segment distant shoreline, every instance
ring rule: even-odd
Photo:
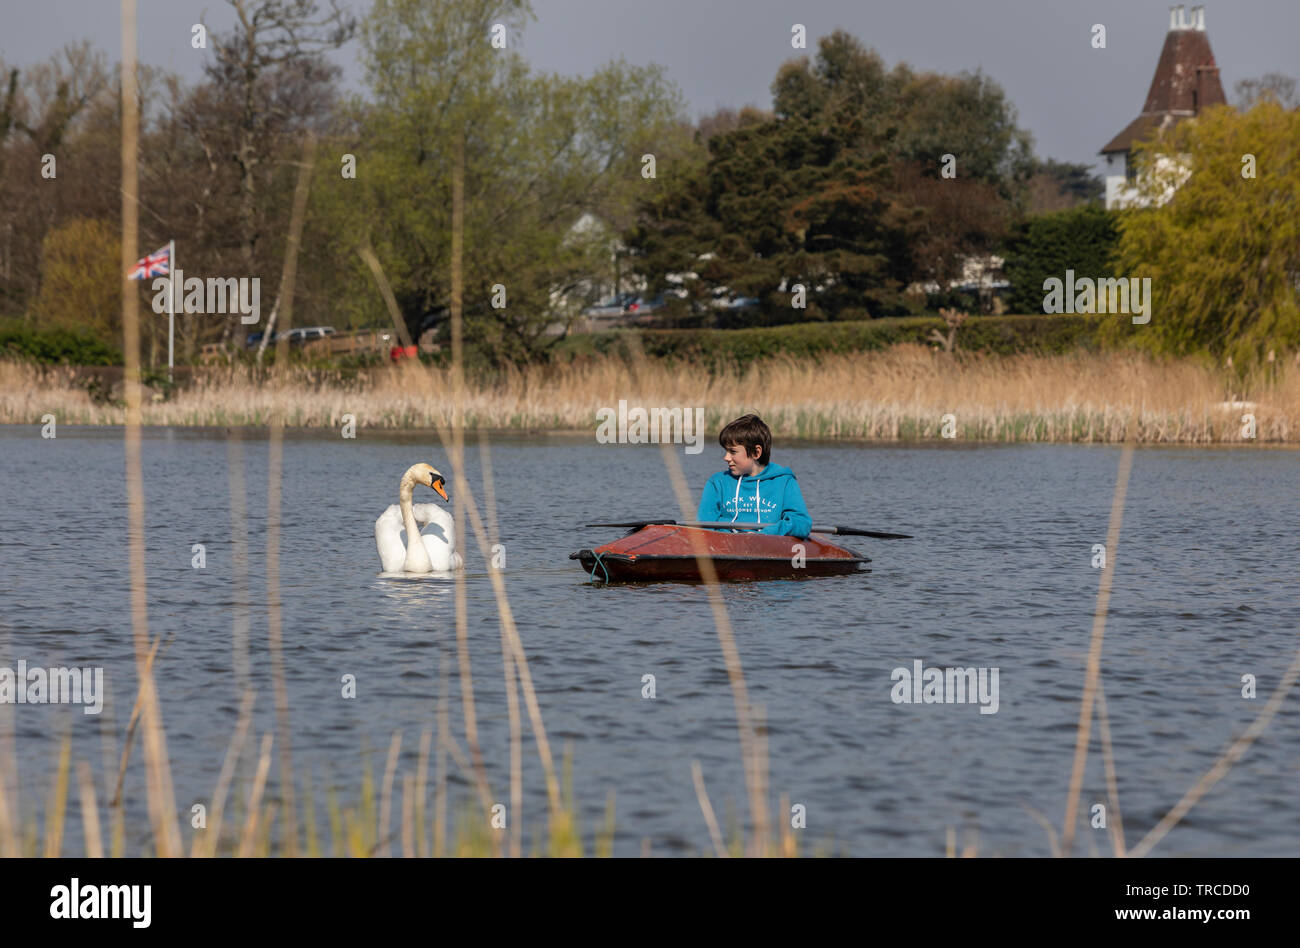
[[[791,435],[780,438],[782,448],[827,447],[931,448],[1052,446],[1071,445],[1083,447],[1121,447],[1125,441],[1050,441],[934,438],[911,440],[896,440],[845,436],[820,438]],[[593,430],[569,429],[481,428],[464,430],[467,439],[467,450],[475,449],[475,441],[481,433],[494,439],[526,441],[540,439],[568,442],[595,443]],[[1300,438],[1289,441],[1220,441],[1216,442],[1138,441],[1133,443],[1139,448],[1166,449],[1190,448],[1256,450],[1300,450]],[[237,430],[243,434],[269,435],[270,425],[230,425],[144,424],[140,427],[146,437],[174,431],[204,436],[216,436]],[[425,439],[437,443],[438,429],[430,427],[394,428],[359,428],[357,441],[379,438],[385,440]],[[286,437],[298,439],[334,440],[339,436],[331,429],[318,426],[286,426],[283,430]],[[100,423],[90,424],[60,423],[60,429],[119,433],[125,429],[125,423]],[[41,427],[38,422],[0,422],[0,431]],[[719,449],[715,440],[708,439],[703,453],[707,455]],[[642,446],[653,448],[659,445],[651,444]]]
[[[1196,360],[1162,360],[1129,352],[1000,355],[950,354],[904,343],[882,351],[824,355],[815,359],[779,355],[714,371],[693,363],[647,360],[634,370],[624,358],[599,356],[566,364],[507,370],[489,379],[468,378],[461,407],[465,432],[595,438],[602,413],[641,411],[665,424],[669,437],[705,451],[713,450],[719,428],[737,415],[757,411],[784,442],[900,444],[987,443],[1122,443],[1192,445],[1300,445],[1300,370],[1288,364],[1245,385]],[[451,426],[451,374],[445,369],[406,365],[339,374],[305,366],[290,367],[283,376],[267,378],[241,368],[205,375],[171,392],[148,391],[141,407],[145,426],[264,430],[278,413],[286,430],[337,430],[341,437],[429,433]],[[53,417],[58,425],[114,426],[126,423],[120,390],[106,391],[72,370],[0,362],[0,424],[39,425]],[[637,433],[622,422],[629,443],[649,443],[648,430]]]

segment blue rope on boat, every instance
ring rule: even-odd
[[[607,585],[610,581],[608,571],[601,560],[601,554],[597,552],[593,551],[593,555],[594,561],[590,576],[591,580],[595,582],[595,567],[599,565],[605,576],[604,581]]]

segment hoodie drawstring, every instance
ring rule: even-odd
[[[755,474],[756,490],[756,523],[761,523],[761,483]],[[731,522],[735,523],[740,513],[739,498],[739,488],[744,478],[742,476],[737,479],[736,493],[733,502],[736,510]]]

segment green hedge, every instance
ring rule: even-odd
[[[553,356],[561,361],[601,354],[626,355],[625,340],[629,332],[639,335],[646,354],[655,358],[701,362],[715,367],[725,362],[740,363],[778,355],[812,357],[822,354],[880,350],[904,342],[927,344],[932,328],[947,333],[946,325],[939,317],[910,317],[849,322],[811,323],[737,330],[614,330],[569,336],[554,347]],[[957,349],[1003,354],[1026,352],[1058,354],[1079,349],[1097,349],[1097,330],[1106,316],[1059,315],[1051,316],[971,316],[958,333]]]
[[[121,365],[122,353],[91,336],[65,329],[39,330],[19,325],[0,327],[0,357],[44,364],[93,365]]]
[[[646,353],[653,358],[696,362],[715,367],[782,355],[805,359],[823,354],[882,350],[898,343],[928,344],[931,329],[947,333],[943,320],[937,317],[908,317],[796,324],[773,327],[729,330],[709,329],[614,330],[568,336],[551,349],[552,360],[563,362],[598,355],[625,356],[627,335],[638,334]],[[1052,316],[971,316],[959,332],[956,346],[959,350],[1006,354],[1025,352],[1052,354],[1099,347],[1097,329],[1108,316],[1056,315]],[[39,331],[20,326],[0,327],[0,357],[47,364],[94,365],[122,365],[121,352],[91,337],[66,330]],[[344,360],[348,369],[365,368],[369,360]]]

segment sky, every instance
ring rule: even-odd
[[[682,91],[693,119],[722,107],[771,106],[770,83],[783,60],[806,53],[790,48],[790,29],[797,22],[807,27],[809,55],[816,53],[816,39],[842,27],[879,52],[889,67],[902,60],[919,69],[956,73],[979,69],[1002,85],[1042,157],[1099,165],[1097,151],[1140,112],[1169,23],[1168,0],[693,0],[532,0],[535,16],[517,46],[539,71],[586,75],[619,56],[636,65],[660,64]],[[1205,4],[1207,32],[1230,102],[1235,82],[1274,71],[1300,78],[1300,0],[1224,0]],[[7,67],[30,65],[47,57],[65,43],[89,38],[115,61],[120,48],[118,0],[0,0],[0,57]],[[198,80],[205,52],[190,48],[190,27],[203,16],[211,28],[225,28],[233,19],[224,0],[138,0],[140,60]],[[362,79],[356,40],[332,57],[344,68],[344,84],[360,90]],[[1106,26],[1106,48],[1093,48],[1094,23]],[[344,0],[358,13],[368,7],[366,0]]]

